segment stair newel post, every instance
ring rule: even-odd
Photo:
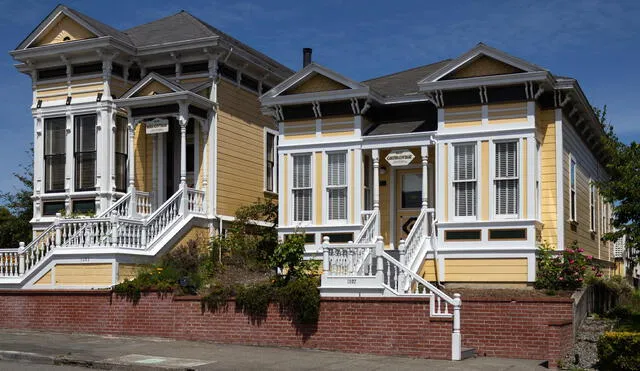
[[[118,243],[118,228],[119,218],[118,213],[114,211],[111,215],[110,219],[111,225],[111,245],[115,247]]]
[[[461,326],[460,314],[461,300],[461,295],[455,292],[453,302],[453,320],[452,343],[452,360],[461,360],[461,334],[460,330]]]
[[[329,251],[329,243],[330,239],[328,236],[324,236],[323,239],[322,247],[323,255],[323,268],[322,279],[326,279],[327,275],[328,277],[330,272]]]
[[[25,243],[23,242],[19,242],[18,257],[18,275],[20,275],[24,274],[25,270],[25,254],[24,256],[25,250]]]
[[[399,243],[399,248],[398,246],[399,254],[399,260],[401,264],[402,265],[406,265],[406,243],[404,239],[401,239]],[[398,286],[398,290],[402,292],[404,292],[405,275],[404,270],[400,270],[399,273],[398,282],[399,282]]]
[[[60,247],[61,245],[61,222],[60,224],[61,217],[61,213],[56,213],[56,217],[54,222],[55,224],[55,244],[56,248]]]
[[[141,227],[141,233],[140,248],[146,248],[147,236],[147,225],[143,224]]]
[[[179,208],[179,215],[184,216],[182,217],[186,216],[186,215],[188,208],[188,203],[187,205],[188,199],[187,194],[187,189],[186,185],[181,185],[181,191],[180,189],[181,194],[181,198]]]
[[[376,257],[376,277],[380,284],[384,284],[383,261],[382,254],[384,249],[383,236],[377,236],[376,241],[375,249]]]

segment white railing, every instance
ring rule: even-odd
[[[375,242],[376,237],[379,223],[379,210],[375,210],[371,211],[363,211],[361,215],[364,225],[362,229],[356,237],[354,243],[358,244],[361,243],[371,243]]]
[[[329,263],[327,271],[327,276],[366,276],[371,275],[373,250],[375,249],[375,243],[367,244],[356,244],[350,243],[348,244],[334,244],[329,246],[325,251],[324,260]],[[325,243],[327,241],[325,236]]]
[[[193,213],[200,214],[206,214],[206,207],[205,192],[203,191],[192,189],[188,189],[187,195],[187,199],[188,211]]]
[[[19,268],[20,264],[18,247],[13,249],[0,249],[0,276],[9,277],[14,277],[19,276]]]
[[[184,214],[181,206],[183,199],[184,190],[179,190],[170,198],[157,210],[146,219],[145,224],[145,235],[143,240],[146,247],[148,246],[155,240],[182,215]]]
[[[136,197],[135,195],[136,203],[136,213],[139,215],[144,216],[148,215],[152,213],[152,206],[149,192],[136,191]]]
[[[405,241],[400,241],[400,245],[405,245],[398,248],[402,250],[404,247],[406,266],[413,267],[416,259],[424,259],[424,254],[421,252],[427,239],[433,234],[432,227],[432,222],[434,218],[435,209],[431,209],[423,208]]]

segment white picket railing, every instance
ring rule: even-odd
[[[136,213],[139,215],[144,216],[148,215],[152,213],[152,207],[150,195],[148,192],[136,191]]]
[[[424,251],[420,251],[424,248],[424,245],[429,237],[433,234],[432,225],[432,221],[434,220],[435,210],[431,209],[423,208],[420,213],[405,241],[400,241],[400,245],[404,245],[403,247],[399,247],[400,250],[404,248],[406,261],[406,266],[413,267],[416,259],[424,260]]]
[[[364,225],[362,229],[356,237],[354,243],[358,244],[361,243],[371,243],[375,242],[376,237],[379,233],[379,210],[374,210],[372,211],[363,211],[361,216],[363,221]]]
[[[327,253],[325,259],[329,263],[329,267],[327,271],[328,276],[363,276],[371,275],[372,260],[373,252],[375,249],[375,243],[365,244],[358,244],[350,243],[348,244],[332,244],[326,251]],[[325,243],[328,243],[328,241],[325,236]]]

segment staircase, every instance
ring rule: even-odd
[[[179,234],[193,219],[206,217],[206,204],[204,192],[185,187],[179,190],[156,210],[152,212],[148,193],[133,190],[95,217],[87,218],[63,218],[58,214],[56,220],[30,243],[26,246],[22,242],[18,248],[0,249],[0,288],[21,288],[39,271],[55,259],[73,256],[88,258],[97,256],[130,255],[141,257],[154,257],[167,245],[171,238]]]
[[[398,251],[386,251],[380,231],[379,210],[363,212],[363,228],[354,241],[346,244],[331,244],[328,236],[323,239],[323,271],[320,291],[322,296],[387,296],[420,297],[429,299],[429,315],[435,318],[449,318],[453,319],[452,334],[452,360],[460,360],[470,352],[464,352],[461,345],[460,318],[461,299],[459,293],[451,297],[432,284],[421,277],[418,273],[429,250],[437,255],[436,223],[433,209],[423,208],[406,240],[400,242]]]

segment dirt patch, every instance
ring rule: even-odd
[[[482,288],[466,288],[461,287],[457,288],[446,288],[445,292],[452,297],[454,293],[460,293],[463,301],[465,297],[468,298],[483,298],[506,299],[529,298],[568,298],[572,296],[573,291],[559,291],[550,296],[548,292],[542,290],[528,289],[504,289]]]
[[[225,286],[240,285],[248,285],[258,283],[266,282],[275,274],[271,271],[263,269],[251,269],[247,267],[232,265],[223,266],[218,273],[217,271],[214,276],[216,281]]]

